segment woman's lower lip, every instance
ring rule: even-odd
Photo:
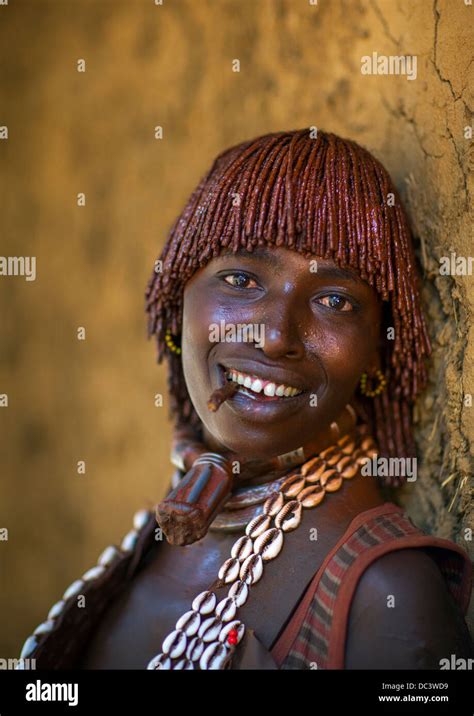
[[[300,410],[302,406],[307,400],[307,394],[304,392],[290,398],[278,399],[265,399],[268,397],[257,394],[250,395],[239,389],[224,405],[228,405],[229,409],[241,416],[246,416],[252,420],[260,418],[267,420],[273,417],[278,417],[285,416]]]

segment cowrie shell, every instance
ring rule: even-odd
[[[203,642],[210,642],[214,641],[218,638],[222,625],[221,620],[216,617],[210,617],[203,622],[200,627],[198,634]]]
[[[281,529],[274,528],[270,528],[256,539],[254,547],[256,553],[261,554],[263,560],[268,561],[275,558],[281,550],[283,545],[283,534]]]
[[[275,516],[280,510],[284,503],[284,498],[282,493],[279,491],[269,497],[265,502],[263,508],[263,513],[271,517]]]
[[[352,460],[350,456],[343,456],[338,462],[335,468],[341,472],[346,468],[346,467],[352,463]]]
[[[54,628],[55,624],[54,620],[50,619],[42,623],[37,627],[35,629],[33,633],[34,635],[38,635],[50,632],[53,628]]]
[[[21,659],[27,658],[35,649],[38,644],[38,640],[36,636],[28,637],[23,646],[21,651],[20,658]]]
[[[336,450],[333,455],[330,456],[326,461],[328,466],[333,467],[343,456],[342,452],[338,450]]]
[[[49,611],[47,615],[48,619],[53,619],[60,615],[64,609],[65,605],[65,601],[64,600],[60,600],[53,605]]]
[[[321,484],[324,488],[326,492],[333,492],[337,491],[341,487],[343,480],[342,476],[334,468],[325,472],[321,477]]]
[[[232,558],[237,559],[241,561],[245,560],[253,551],[253,544],[252,540],[248,536],[244,535],[234,544],[232,548],[231,553]]]
[[[327,468],[326,463],[322,462],[313,470],[306,476],[306,484],[314,484],[319,481],[322,474],[326,471]]]
[[[192,661],[198,661],[203,653],[205,647],[205,643],[203,641],[200,637],[194,637],[189,644],[186,653],[187,658]]]
[[[127,533],[124,537],[120,546],[121,550],[125,552],[129,552],[133,550],[138,540],[139,536],[137,530],[132,530]]]
[[[337,441],[337,444],[341,449],[345,447],[351,440],[351,436],[348,434],[347,434],[343,436]]]
[[[341,471],[341,474],[344,479],[350,479],[354,477],[359,471],[359,467],[357,464],[353,464],[351,460],[351,464],[349,465]]]
[[[192,609],[200,614],[205,615],[211,613],[214,609],[216,605],[217,601],[216,595],[212,592],[207,590],[202,592],[196,596],[192,603]]]
[[[171,670],[171,661],[169,657],[162,653],[161,653],[156,656],[149,662],[147,666],[147,670]]]
[[[291,498],[296,496],[303,488],[305,484],[305,478],[300,474],[290,476],[280,487],[280,490],[285,497]]]
[[[248,597],[249,592],[249,588],[247,584],[239,579],[233,584],[228,593],[229,597],[233,598],[235,602],[237,607],[242,606],[246,601]]]
[[[361,448],[365,451],[375,448],[375,444],[373,439],[370,437],[368,437],[363,440],[361,444]]]
[[[206,648],[200,659],[199,663],[201,670],[217,670],[222,669],[229,658],[230,654],[229,650],[220,641],[215,641]]]
[[[151,513],[144,509],[136,512],[133,518],[133,527],[138,531],[144,527],[148,520]]]
[[[335,454],[337,448],[333,445],[322,451],[319,455],[319,457],[326,461]]]
[[[120,551],[114,545],[110,545],[102,552],[98,559],[98,565],[104,566],[108,566],[112,562],[120,555]]]
[[[192,661],[187,659],[183,659],[176,663],[176,664],[173,668],[173,670],[194,670],[194,665]]]
[[[298,499],[301,503],[303,507],[307,508],[311,508],[316,506],[321,503],[324,498],[325,493],[325,489],[319,484],[312,485],[306,488],[302,491],[298,497]]]
[[[239,560],[234,558],[228,558],[224,563],[219,570],[218,575],[219,579],[224,581],[224,583],[228,583],[232,582],[237,578],[239,574],[240,564]]]
[[[237,606],[234,599],[229,596],[220,601],[216,608],[216,616],[223,622],[228,622],[234,618],[237,610]]]
[[[240,579],[248,584],[255,584],[261,578],[263,571],[263,561],[260,554],[251,554],[242,564],[240,570]]]
[[[245,631],[245,627],[243,623],[238,620],[234,620],[224,626],[219,636],[219,641],[227,644],[227,638],[231,630],[235,629],[237,632],[237,645],[241,640]]]
[[[178,630],[174,630],[163,640],[162,649],[163,653],[171,658],[177,658],[183,654],[187,645],[187,638],[183,631]]]
[[[346,455],[350,455],[353,453],[355,446],[355,442],[351,439],[342,449],[342,453]]]
[[[181,616],[176,623],[175,628],[182,631],[189,637],[195,635],[199,628],[201,623],[201,617],[199,613],[191,609]]]
[[[104,574],[106,570],[105,566],[98,565],[98,566],[93,567],[83,574],[82,579],[85,581],[90,581],[99,577]]]
[[[285,532],[287,532],[297,528],[301,521],[302,511],[301,503],[297,500],[291,500],[285,504],[275,518],[275,526]]]
[[[68,599],[73,596],[77,595],[85,585],[83,580],[79,579],[72,583],[66,590],[63,595],[63,599]]]
[[[314,473],[310,475],[306,478],[306,486],[316,484],[320,482],[320,477],[327,468],[324,466]],[[299,496],[297,496],[298,498],[299,500]]]
[[[267,529],[268,529],[271,523],[271,518],[267,515],[262,514],[258,515],[249,522],[246,528],[246,534],[253,539],[257,537],[261,534]]]
[[[317,469],[324,464],[320,457],[316,456],[310,460],[301,467],[301,474],[305,477],[310,473]]]
[[[326,483],[327,483],[328,479],[337,474],[337,470],[333,468],[328,468],[321,476],[320,483],[322,487],[325,487]]]

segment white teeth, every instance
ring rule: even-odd
[[[252,377],[234,370],[228,370],[227,375],[228,379],[239,384],[248,389],[258,394],[263,391],[264,395],[271,397],[292,397],[302,392],[299,389],[282,384],[278,385],[272,382],[267,382],[264,387],[264,382],[260,379]]]
[[[264,393],[265,395],[273,397],[275,394],[276,387],[274,383],[269,383],[265,385],[264,389]]]

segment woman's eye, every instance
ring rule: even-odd
[[[339,294],[331,294],[317,299],[319,302],[328,307],[338,311],[352,311],[353,307],[351,303],[344,297]]]
[[[224,280],[230,285],[237,288],[258,288],[256,281],[250,277],[246,273],[235,272],[224,277]],[[253,282],[254,286],[249,286],[249,282]]]

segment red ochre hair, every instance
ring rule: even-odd
[[[431,349],[419,296],[418,280],[408,221],[398,193],[384,167],[366,150],[354,142],[332,134],[308,129],[271,133],[229,148],[218,156],[193,193],[171,229],[160,258],[160,271],[154,271],[146,290],[149,336],[156,335],[158,349],[157,362],[167,358],[172,417],[177,424],[186,423],[200,431],[201,425],[186,388],[180,356],[166,349],[165,333],[168,328],[179,342],[182,322],[184,287],[193,274],[224,249],[236,251],[241,247],[251,252],[255,246],[282,246],[308,257],[330,258],[340,266],[353,268],[360,277],[373,287],[386,304],[381,339],[381,368],[387,378],[387,387],[378,397],[366,398],[358,394],[357,401],[377,441],[381,456],[408,457],[415,454],[411,425],[411,411],[413,402],[426,383],[425,359]],[[388,326],[394,328],[393,341],[386,338]],[[394,478],[389,484],[400,484],[405,480]]]

